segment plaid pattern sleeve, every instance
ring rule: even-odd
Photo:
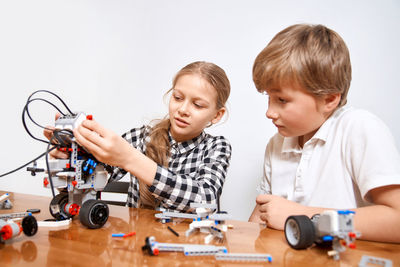
[[[127,132],[122,135],[123,138],[130,144],[134,147],[141,151],[143,151],[145,137],[147,136],[149,130],[147,126],[143,126],[139,128],[134,128]],[[120,180],[123,176],[124,177],[127,172],[123,169],[116,167],[114,167],[113,171],[109,179],[109,182]]]
[[[228,141],[223,136],[214,137],[203,132],[200,136],[188,142],[182,143],[174,143],[174,140],[171,141],[171,156],[168,168],[158,165],[156,174],[152,185],[149,189],[157,199],[161,201],[161,205],[165,208],[183,211],[190,209],[190,202],[205,203],[216,203],[218,196],[222,193],[222,189],[225,179],[231,156],[231,146]]]

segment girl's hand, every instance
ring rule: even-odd
[[[77,142],[95,156],[96,159],[104,163],[114,166],[123,168],[128,163],[134,152],[134,148],[124,139],[120,136],[102,126],[94,120],[86,120],[73,131]]]
[[[66,152],[59,151],[58,149],[54,149],[49,153],[51,157],[51,158],[60,159],[67,159],[69,158],[69,154]],[[53,136],[53,132],[56,128],[52,126],[46,126],[46,127],[43,132],[44,136],[50,141]],[[57,120],[61,115],[61,114],[57,112],[55,116],[55,120]],[[56,143],[58,141],[54,139],[53,138],[52,143]]]
[[[288,216],[295,215],[307,214],[304,212],[307,207],[279,196],[265,194],[267,195],[259,195],[256,200],[257,204],[259,204],[260,219],[266,222],[267,226],[279,230],[283,230],[285,222]]]

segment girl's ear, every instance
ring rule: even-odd
[[[226,112],[226,108],[224,107],[223,107],[219,109],[212,120],[211,121],[212,124],[215,124],[219,122],[225,113]]]

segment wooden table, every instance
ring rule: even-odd
[[[142,252],[141,248],[147,236],[154,236],[158,242],[204,244],[205,234],[196,233],[189,237],[184,236],[190,221],[163,224],[156,220],[154,216],[155,211],[143,209],[135,209],[110,205],[110,216],[104,227],[95,230],[87,229],[75,218],[70,226],[65,228],[48,228],[40,227],[36,235],[28,237],[23,234],[8,241],[4,244],[0,244],[0,266],[73,266],[217,266],[229,266],[234,265],[259,266],[263,265],[280,266],[357,266],[362,256],[367,255],[391,259],[394,266],[400,266],[400,245],[356,240],[357,249],[348,249],[342,253],[340,261],[335,261],[327,255],[328,249],[316,247],[300,251],[291,249],[287,243],[283,232],[266,228],[260,224],[232,220],[227,222],[235,227],[228,230],[225,241],[220,244],[213,241],[212,245],[223,245],[232,253],[269,253],[272,257],[272,263],[227,262],[215,260],[214,256],[184,256],[182,252],[162,252],[157,256],[150,256]],[[41,212],[34,215],[38,221],[50,218],[49,207],[50,198],[16,193],[11,193],[10,199],[14,206],[12,210],[0,210],[0,213],[22,212],[29,208],[40,208]],[[114,233],[126,233],[136,231],[136,236],[124,238],[110,237]],[[176,236],[167,229],[168,224],[181,235]]]

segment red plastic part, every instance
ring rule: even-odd
[[[356,238],[356,234],[352,232],[349,232],[348,234],[350,238]]]
[[[7,240],[13,237],[14,236],[13,229],[10,224],[7,224],[3,226],[0,231],[1,231],[3,240]],[[22,228],[19,224],[19,232],[14,235],[18,235],[22,230]]]
[[[92,120],[93,118],[93,116],[91,115],[87,115],[86,118],[88,120]]]
[[[122,237],[127,237],[132,236],[136,234],[136,232],[131,232],[126,234]]]
[[[68,209],[69,214],[74,215],[78,214],[80,209],[79,205],[78,205],[74,203],[70,205],[69,210]]]
[[[48,179],[46,178],[44,178],[43,183],[46,188],[49,183]]]
[[[156,248],[153,250],[153,254],[156,256],[159,254],[159,250]]]
[[[77,181],[73,181],[71,182],[74,187],[77,185]]]
[[[356,248],[356,245],[353,243],[352,243],[348,245],[349,248],[354,249]]]

